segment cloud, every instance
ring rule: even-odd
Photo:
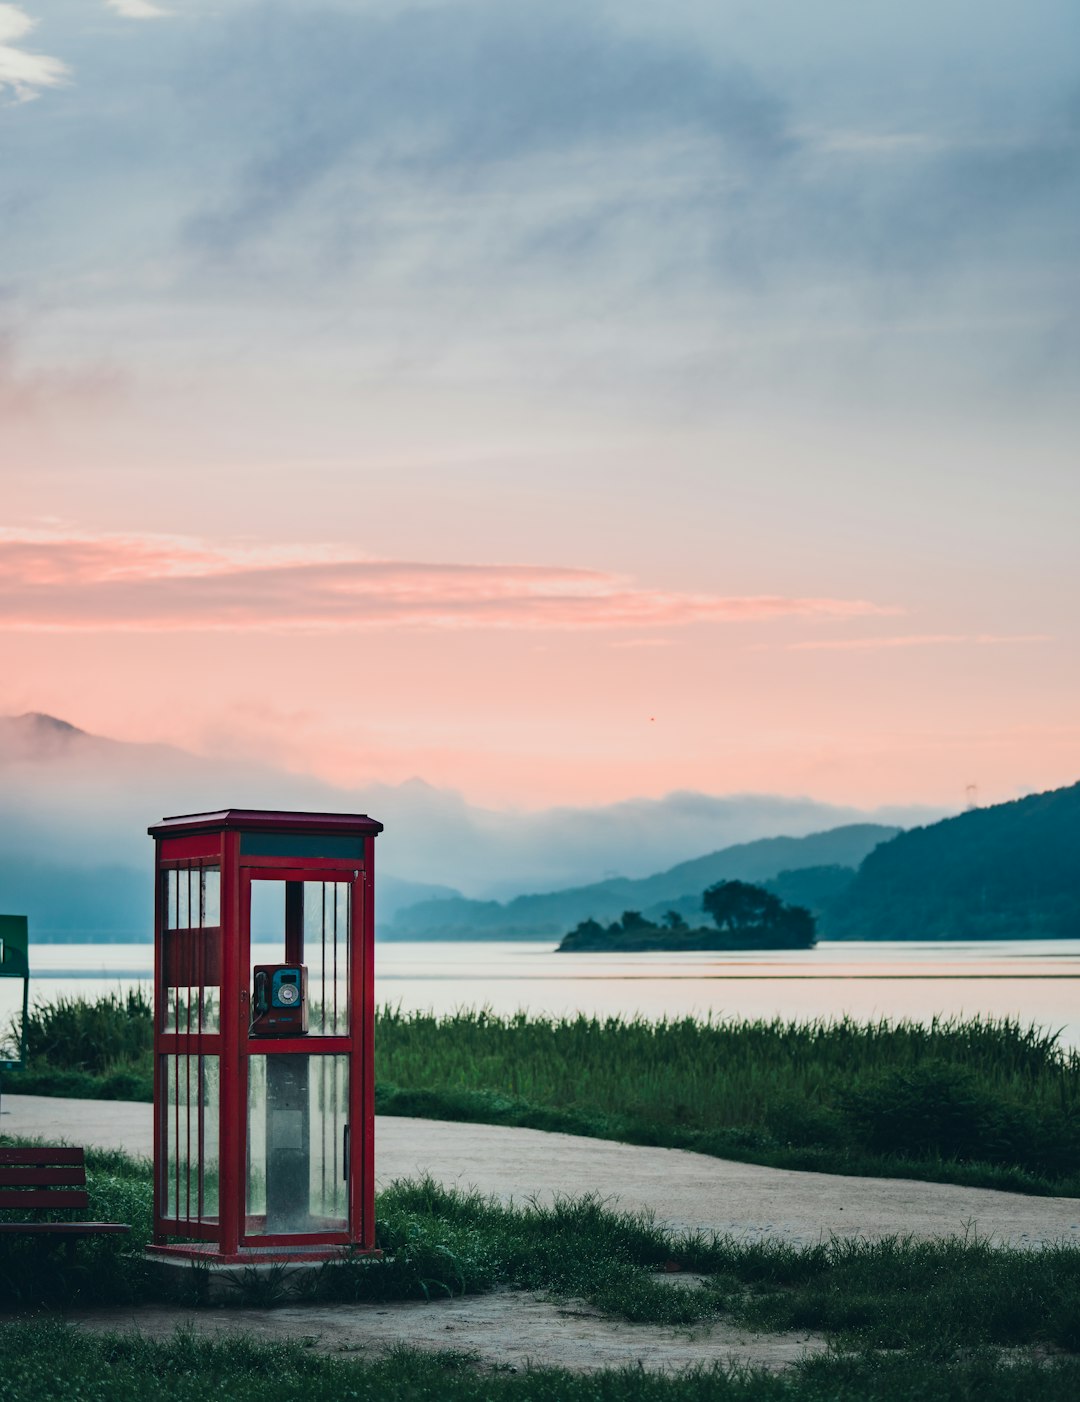
[[[106,6],[123,17],[137,20],[167,17],[171,12],[161,8],[147,0],[105,0]]]
[[[42,89],[59,86],[66,80],[69,72],[67,65],[60,60],[41,54],[27,51],[17,46],[17,42],[31,32],[37,23],[16,5],[0,3],[0,98],[9,93],[15,102],[29,101],[37,97]]]
[[[622,249],[636,269],[635,254],[665,283],[696,275],[758,294],[773,285],[806,295],[809,269],[834,269],[873,288],[940,282],[943,272],[971,265],[972,254],[1001,258],[1011,238],[1071,249],[1080,155],[1075,118],[1048,95],[1042,110],[988,124],[982,111],[959,118],[945,93],[920,125],[898,125],[904,107],[851,111],[849,126],[815,120],[815,107],[829,111],[760,52],[753,64],[738,60],[737,26],[723,44],[706,44],[678,21],[641,35],[624,29],[599,7],[556,0],[543,7],[461,0],[449,5],[293,6],[280,1],[243,7],[212,41],[229,54],[208,57],[200,81],[210,109],[228,113],[245,137],[229,181],[207,196],[186,224],[188,246],[217,255],[269,241],[280,222],[312,214],[328,248],[406,246],[438,222],[437,249],[453,249],[447,223],[464,238],[496,208],[482,243],[485,268],[498,259],[578,263]]]
[[[232,364],[255,359],[292,382],[307,364],[330,386],[345,366],[421,387],[440,376],[519,382],[536,399],[577,389],[704,412],[784,392],[805,405],[824,395],[867,412],[870,396],[906,403],[912,395],[952,406],[971,393],[1003,405],[1034,388],[1061,395],[1080,358],[1067,287],[1080,197],[1080,144],[1065,58],[1001,62],[974,78],[956,50],[915,53],[929,13],[904,11],[908,57],[861,52],[839,0],[805,23],[760,26],[718,10],[702,25],[678,9],[641,25],[646,6],[560,0],[534,6],[490,0],[350,4],[349,0],[236,0],[232,5],[112,0],[114,14],[169,7],[175,21],[89,24],[67,38],[79,78],[77,123],[61,102],[43,103],[32,141],[20,142],[3,182],[21,212],[4,230],[27,312],[55,325],[95,325],[95,338],[147,367],[187,370],[211,342]],[[295,358],[299,335],[313,357]]]
[[[902,635],[872,638],[810,640],[789,644],[787,650],[796,651],[841,650],[845,651],[890,649],[960,644],[971,645],[993,645],[1052,641],[1050,635],[1040,634],[1000,635],[988,634],[928,634],[924,635]]]
[[[391,171],[420,184],[474,181],[553,154],[592,152],[606,169],[616,155],[633,163],[667,136],[704,138],[710,163],[765,164],[784,154],[790,145],[784,105],[746,66],[709,57],[683,35],[653,35],[646,39],[618,32],[597,11],[558,0],[541,7],[465,0],[451,6],[407,5],[387,10],[311,5],[300,10],[279,3],[250,6],[237,16],[226,40],[232,68],[207,75],[217,101],[243,108],[245,124],[260,140],[228,196],[189,222],[190,243],[218,253],[260,235],[336,168],[369,169],[384,178]]]
[[[604,629],[678,627],[705,622],[745,622],[787,618],[848,618],[897,612],[863,600],[777,596],[732,596],[647,589],[623,577],[591,569],[519,564],[480,565],[359,558],[328,552],[300,554],[292,550],[224,549],[200,542],[161,536],[82,536],[45,531],[0,530],[0,627],[24,631],[269,630],[338,631],[395,626],[443,629]]]

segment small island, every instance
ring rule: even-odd
[[[616,951],[729,951],[813,948],[816,942],[816,923],[813,914],[802,906],[790,905],[762,887],[736,880],[726,880],[709,887],[702,895],[702,909],[714,922],[712,926],[692,928],[677,911],[669,911],[658,925],[635,911],[628,911],[608,927],[588,917],[562,938],[557,952]]]

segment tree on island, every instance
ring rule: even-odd
[[[703,909],[714,918],[714,927],[691,929],[678,911],[669,910],[658,925],[637,911],[625,911],[617,921],[605,927],[591,917],[582,921],[559,943],[561,951],[614,950],[713,950],[809,948],[815,944],[815,919],[806,908],[788,905],[761,887],[734,880],[715,884],[702,894]]]
[[[758,939],[774,936],[813,943],[816,921],[810,911],[800,906],[788,905],[775,895],[759,886],[737,880],[727,880],[709,887],[702,895],[702,909],[713,918],[718,929],[729,937]]]

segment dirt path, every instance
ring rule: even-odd
[[[376,1121],[376,1159],[379,1182],[426,1173],[445,1183],[476,1189],[505,1201],[597,1192],[622,1209],[653,1211],[657,1219],[677,1229],[715,1230],[751,1240],[773,1235],[797,1243],[813,1243],[832,1235],[876,1237],[897,1233],[924,1236],[955,1235],[974,1229],[982,1236],[1013,1245],[1036,1245],[1065,1240],[1080,1244],[1080,1199],[1044,1198],[919,1181],[848,1177],[782,1170],[721,1160],[680,1150],[655,1149],[524,1129],[389,1117]],[[137,1154],[150,1154],[151,1107],[129,1103],[4,1096],[0,1132],[121,1148]]]

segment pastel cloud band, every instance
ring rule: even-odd
[[[897,649],[958,644],[989,645],[1053,641],[1051,635],[1043,633],[1017,634],[920,634],[841,639],[816,639],[788,644],[789,651],[848,651]]]
[[[428,628],[605,629],[673,627],[712,622],[745,622],[784,618],[841,619],[891,614],[899,611],[863,600],[771,595],[735,596],[647,589],[626,578],[596,570],[541,565],[471,564],[375,559],[330,552],[248,549],[226,551],[204,543],[161,536],[86,536],[0,530],[0,628],[28,631],[114,631],[234,629],[336,631],[401,625]]]

